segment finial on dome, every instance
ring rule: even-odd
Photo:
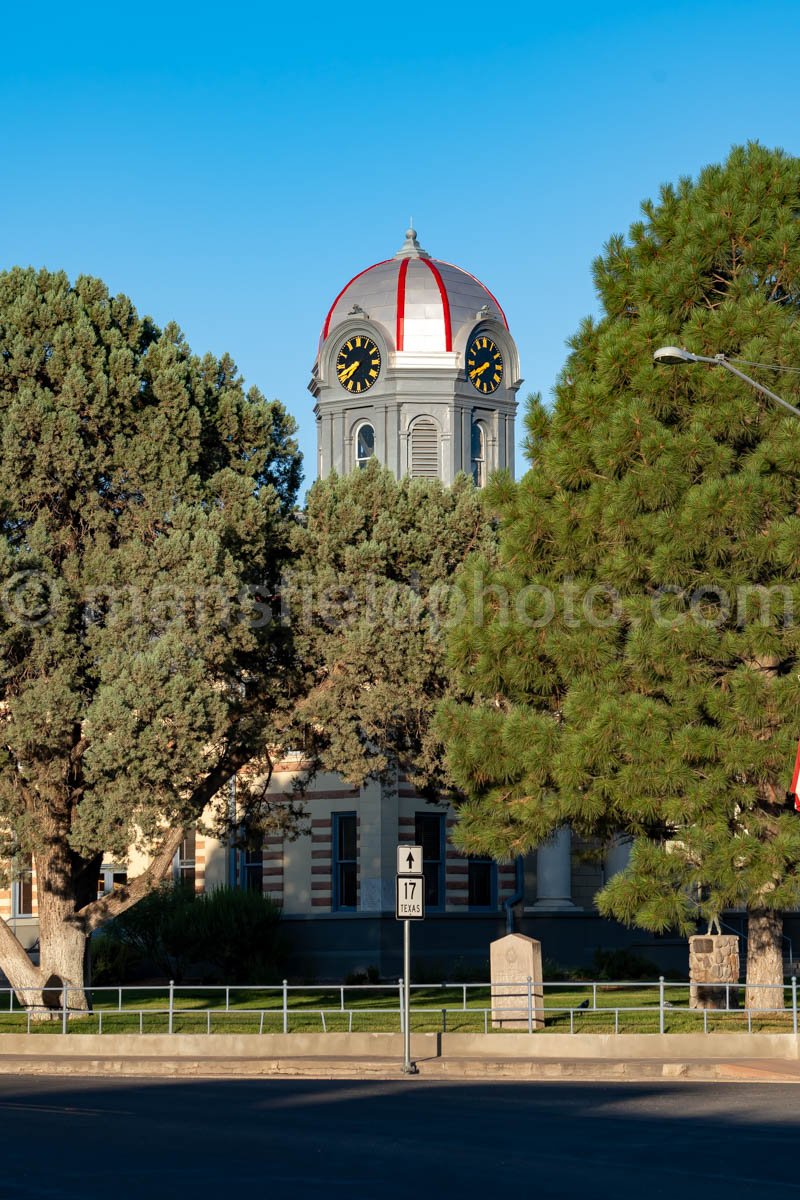
[[[405,241],[403,245],[394,257],[397,258],[416,257],[429,258],[428,252],[421,248],[417,239],[417,233],[413,226],[413,221],[405,233]]]

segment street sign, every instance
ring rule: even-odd
[[[425,883],[424,874],[398,876],[396,882],[396,920],[424,920],[424,897]]]
[[[423,871],[423,850],[421,846],[411,845],[397,845],[397,876],[420,875]]]

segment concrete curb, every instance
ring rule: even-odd
[[[754,1033],[664,1034],[555,1034],[543,1032],[474,1034],[412,1033],[411,1054],[416,1059],[553,1060],[559,1062],[578,1060],[748,1060],[776,1059],[786,1062],[800,1062],[800,1039],[792,1034]],[[50,1058],[91,1056],[99,1060],[137,1058],[262,1060],[267,1059],[402,1059],[404,1041],[400,1033],[180,1034],[96,1034],[44,1032],[0,1035],[0,1062],[6,1054]]]
[[[376,1059],[324,1057],[243,1059],[239,1058],[134,1057],[46,1056],[5,1055],[0,1060],[0,1076],[26,1076],[151,1079],[155,1080],[307,1078],[321,1080],[434,1080],[443,1082],[460,1080],[517,1082],[604,1082],[608,1083],[653,1082],[761,1082],[800,1083],[800,1070],[796,1064],[771,1060],[740,1061],[720,1060],[636,1060],[584,1059],[559,1062],[551,1059],[418,1059],[416,1076],[403,1076],[400,1059]]]
[[[411,1052],[422,1078],[434,1079],[602,1081],[761,1081],[800,1082],[799,1040],[792,1034],[567,1035],[563,1034],[413,1034]],[[0,1036],[0,1075],[33,1075],[171,1079],[304,1077],[322,1079],[402,1079],[402,1037],[398,1034],[309,1034],[115,1035],[38,1033]]]

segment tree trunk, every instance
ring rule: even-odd
[[[65,912],[63,903],[47,904],[44,911],[40,904],[40,973],[42,984],[42,1002],[47,1008],[61,1010],[65,1003],[69,1011],[87,1012],[90,1007],[89,998],[86,991],[86,972],[88,956],[88,939],[81,923],[74,918],[74,905],[68,905]],[[62,992],[66,988],[66,997]]]
[[[54,827],[45,846],[35,852],[39,930],[39,963],[37,967],[6,925],[0,933],[0,961],[21,1005],[33,1012],[34,1016],[45,1019],[64,1010],[86,1012],[90,1006],[85,984],[88,961],[88,936],[85,922],[80,914],[81,908],[96,895],[100,859],[80,859],[69,847],[66,840]]]
[[[784,1008],[782,941],[783,919],[781,913],[763,909],[749,910],[748,918],[747,972],[746,979],[746,1008],[774,1011]]]

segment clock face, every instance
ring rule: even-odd
[[[339,382],[348,391],[355,394],[363,393],[373,386],[379,375],[381,364],[381,355],[375,341],[366,335],[352,335],[340,347],[336,361],[336,371]]]
[[[501,383],[504,367],[501,353],[491,338],[484,334],[478,334],[470,343],[467,350],[467,376],[477,391],[483,394],[493,393]]]

